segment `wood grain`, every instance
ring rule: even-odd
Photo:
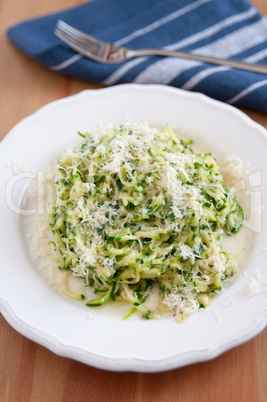
[[[1,315],[0,317],[0,402],[55,402],[60,401],[65,402],[80,401],[101,402],[106,400],[110,402],[143,402],[204,401],[229,402],[233,401],[252,402],[267,402],[267,329],[245,344],[227,352],[214,360],[159,374],[114,373],[96,369],[56,355],[22,336],[10,327]],[[23,0],[0,0],[0,47],[1,51],[0,66],[0,108],[1,112],[0,139],[21,119],[32,113],[45,104],[59,98],[76,93],[87,88],[97,89],[101,86],[69,78],[48,70],[22,54],[6,39],[5,32],[7,27],[21,20],[66,8],[82,2],[73,0]],[[267,128],[267,115],[251,110],[244,110],[250,117]],[[267,0],[254,0],[253,3],[267,16]]]

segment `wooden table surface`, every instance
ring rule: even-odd
[[[172,401],[243,401],[267,401],[267,329],[250,341],[225,353],[214,360],[159,374],[115,373],[99,370],[71,360],[57,356],[43,347],[27,339],[18,333],[0,315],[0,402],[12,401],[80,401],[121,401],[132,402],[161,401],[165,402]],[[42,67],[21,53],[9,43],[5,36],[5,31],[8,26],[21,20],[55,11],[81,3],[77,0],[0,0],[0,109],[1,113],[0,138],[1,140],[16,123],[48,102],[76,93],[86,88],[97,89],[101,86],[66,77]],[[267,115],[250,110],[244,110],[250,117],[267,128]],[[263,14],[267,15],[267,0],[252,0]]]

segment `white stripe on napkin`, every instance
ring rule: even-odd
[[[245,27],[239,29],[205,46],[196,49],[191,53],[197,53],[210,56],[216,56],[224,58],[228,58],[266,41],[267,21],[265,18],[261,18],[260,20]],[[141,83],[155,83],[168,84],[183,72],[191,68],[201,65],[202,63],[195,61],[171,58],[166,58],[153,64],[143,71],[135,78],[134,82]]]
[[[211,1],[212,0],[198,0],[166,16],[140,29],[139,29],[132,33],[114,42],[115,45],[119,46],[129,42],[130,41],[134,39],[150,32],[186,14],[190,12],[204,4]]]
[[[169,45],[163,48],[170,50],[177,50],[190,45],[196,43],[213,35],[230,26],[240,22],[244,21],[253,17],[258,11],[253,7],[248,10],[244,12],[231,16],[203,30],[184,39]],[[148,59],[148,57],[143,57],[130,61],[118,69],[102,82],[106,85],[113,85],[129,71],[136,66]]]
[[[185,83],[181,88],[187,90],[191,90],[202,81],[206,78],[213,74],[221,72],[230,70],[230,68],[229,67],[225,67],[219,66],[221,67],[210,67],[203,70],[196,74]],[[264,49],[244,59],[245,62],[254,63],[261,60],[265,59],[267,56],[267,49]]]
[[[83,56],[79,54],[75,54],[75,55],[58,64],[54,66],[50,66],[49,69],[53,70],[58,71],[62,70],[68,67],[81,59]]]
[[[167,46],[165,48],[169,50],[173,50],[180,49],[198,42],[211,36],[237,23],[245,21],[251,18],[257,14],[257,10],[253,7],[252,7],[246,11],[239,14],[235,14],[203,30],[184,39]]]
[[[255,63],[266,58],[267,58],[267,48],[266,48],[250,56],[245,59],[246,61],[251,63]]]
[[[267,80],[265,80],[257,82],[246,88],[236,95],[227,101],[227,103],[232,104],[236,103],[238,101],[242,98],[244,97],[255,90],[256,90],[263,86],[267,85]]]
[[[186,90],[190,90],[193,88],[203,80],[209,76],[214,74],[217,73],[229,70],[231,69],[228,67],[222,66],[218,66],[220,67],[211,67],[207,68],[199,73],[195,75],[186,82],[181,88]]]

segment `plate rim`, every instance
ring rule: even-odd
[[[79,92],[78,93],[54,100],[42,106],[29,115],[23,118],[13,126],[0,142],[0,151],[10,139],[14,132],[16,132],[20,126],[25,124],[29,121],[36,118],[40,114],[44,113],[51,108],[53,108],[56,104],[67,103],[76,98],[89,95],[92,96],[97,96],[103,92],[114,92],[126,88],[133,88],[139,90],[146,90],[146,88],[168,92],[179,93],[183,96],[190,98],[202,99],[203,102],[216,106],[219,108],[224,109],[233,114],[240,117],[248,125],[257,129],[267,138],[267,130],[260,124],[254,121],[242,111],[231,105],[212,98],[200,92],[192,92],[177,88],[160,84],[143,84],[128,83],[124,84],[119,84],[114,86],[95,89],[86,89]]]
[[[43,331],[35,328],[21,320],[13,311],[8,302],[0,297],[0,310],[2,315],[12,328],[22,335],[34,342],[46,348],[57,355],[61,357],[69,358],[79,362],[99,369],[117,372],[123,372],[127,371],[131,372],[148,373],[152,373],[163,372],[187,366],[194,363],[198,363],[212,360],[225,352],[250,340],[264,329],[267,325],[263,318],[267,321],[267,308],[263,311],[258,320],[249,327],[250,330],[236,339],[228,342],[216,347],[208,347],[202,350],[193,350],[167,358],[150,361],[143,359],[132,357],[119,358],[119,359],[101,356],[77,347],[66,345],[58,340],[55,336],[49,335]],[[40,339],[40,333],[44,335]]]

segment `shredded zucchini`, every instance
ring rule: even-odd
[[[195,154],[188,145],[192,142],[179,140],[170,126],[163,131],[143,125],[126,124],[121,126],[105,127],[101,130],[78,134],[85,138],[81,147],[67,150],[59,161],[56,185],[56,196],[52,205],[49,220],[52,236],[52,250],[58,266],[64,270],[69,270],[73,275],[84,278],[84,286],[94,286],[96,299],[85,301],[88,306],[98,306],[110,301],[126,300],[133,305],[127,317],[138,310],[143,318],[151,319],[154,313],[144,304],[155,284],[159,286],[161,298],[166,305],[175,312],[178,321],[200,308],[208,306],[212,297],[221,290],[223,281],[236,271],[236,261],[220,247],[223,231],[229,235],[236,234],[242,225],[245,215],[234,194],[225,186],[217,164],[211,154]]]

